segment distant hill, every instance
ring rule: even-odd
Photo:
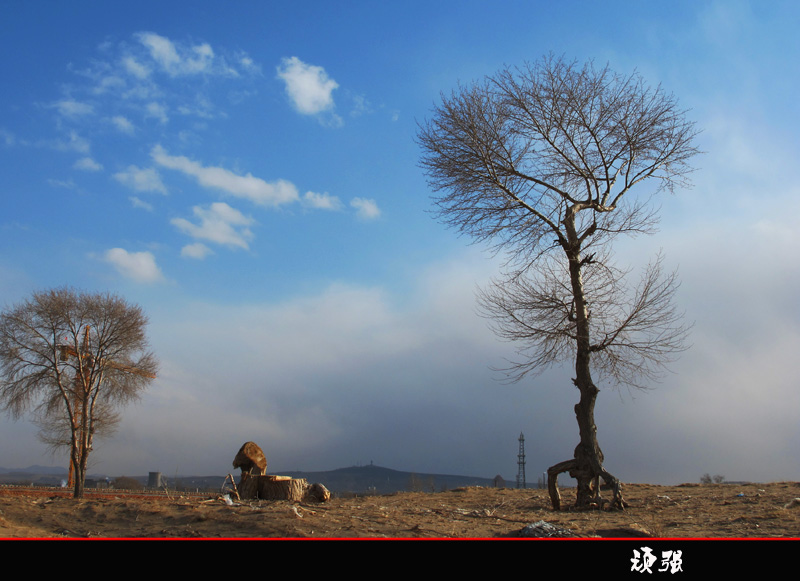
[[[401,491],[421,491],[436,492],[466,486],[494,486],[493,479],[466,476],[403,472],[373,465],[344,468],[323,472],[287,472],[281,474],[295,478],[304,478],[311,483],[321,483],[332,492],[343,493],[371,493],[384,494]]]
[[[15,473],[26,473],[43,475],[47,474],[52,475],[67,475],[67,468],[48,466],[33,465],[26,468],[18,469],[7,469],[0,466],[0,474]]]
[[[405,472],[372,465],[343,468],[329,471],[306,472],[302,471],[280,471],[272,473],[295,478],[304,478],[310,483],[321,483],[334,494],[387,494],[402,491],[424,491],[437,492],[465,486],[494,486],[493,479],[465,476]],[[215,490],[220,488],[225,477],[221,476],[179,476],[177,486],[184,489]],[[169,486],[175,486],[174,478],[164,475]],[[143,483],[147,482],[147,477],[135,477]],[[238,469],[234,475],[238,483],[240,475]]]
[[[344,494],[387,494],[402,491],[422,491],[437,492],[465,486],[479,486],[490,487],[495,485],[492,479],[467,476],[404,472],[369,464],[365,466],[356,466],[328,471],[310,472],[298,471],[286,472],[281,470],[280,474],[294,478],[304,478],[311,483],[321,483],[333,493]],[[8,469],[0,467],[0,483],[31,484],[46,486],[58,486],[67,475],[67,471],[62,468],[33,466],[23,469]],[[177,476],[177,484],[174,477],[162,475],[169,487],[176,487],[184,489],[219,490],[223,483],[225,476]],[[105,481],[106,475],[91,474],[86,480]],[[149,476],[133,476],[146,486]],[[239,480],[238,470],[234,476]]]
[[[68,473],[65,468],[33,465],[26,468],[16,469],[9,469],[0,467],[0,483],[5,484],[31,484],[43,486],[60,486],[62,480],[67,479]]]

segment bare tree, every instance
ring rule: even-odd
[[[156,357],[149,351],[145,330],[148,322],[140,307],[129,304],[116,295],[79,293],[69,287],[35,293],[28,299],[0,314],[0,404],[15,418],[33,410],[35,421],[42,429],[41,438],[53,448],[65,446],[70,448],[70,473],[74,475],[74,498],[82,498],[87,464],[95,435],[113,433],[119,418],[118,407],[138,398],[155,376],[157,365]]]
[[[658,376],[673,354],[683,349],[687,331],[671,301],[678,284],[674,273],[664,274],[660,255],[646,270],[639,285],[632,288],[626,283],[628,271],[614,265],[610,244],[617,236],[653,233],[658,220],[650,202],[653,194],[688,185],[689,159],[698,152],[692,142],[697,132],[673,96],[647,86],[638,73],[624,76],[589,63],[582,66],[551,55],[519,69],[507,68],[482,81],[452,91],[419,128],[417,139],[423,151],[420,163],[434,192],[440,220],[508,255],[504,278],[479,293],[479,303],[500,337],[521,342],[522,359],[507,369],[513,382],[557,362],[575,361],[574,384],[581,394],[575,411],[581,437],[573,458],[548,469],[548,485],[553,508],[562,507],[556,478],[565,471],[577,480],[577,507],[602,506],[599,478],[614,490],[610,507],[625,507],[619,480],[604,468],[593,416],[598,390],[595,379],[641,387]]]

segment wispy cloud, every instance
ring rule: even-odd
[[[133,135],[135,131],[135,127],[131,121],[125,117],[120,115],[118,115],[111,118],[111,121],[118,131],[129,135]]]
[[[338,83],[329,77],[323,67],[307,64],[296,57],[284,58],[277,68],[277,76],[285,82],[287,95],[288,95],[294,108],[301,114],[319,116],[324,113],[329,113],[328,117],[320,117],[321,122],[336,125],[341,125],[343,120],[332,112],[335,107],[332,92],[339,87]]]
[[[154,207],[149,203],[146,202],[135,196],[129,196],[129,200],[134,207],[143,209],[152,212]]]
[[[373,111],[371,103],[362,95],[353,95],[352,98],[353,103],[353,107],[349,114],[353,117],[356,117],[367,114],[372,113]]]
[[[240,52],[237,56],[237,60],[240,66],[245,70],[255,74],[261,74],[261,69],[259,65],[255,63],[255,61],[244,52]]]
[[[167,38],[154,33],[144,32],[137,35],[138,39],[149,51],[151,57],[160,67],[170,75],[191,74],[202,73],[209,68],[214,55],[210,45],[204,44],[192,47],[188,50],[184,49],[180,55],[175,44]]]
[[[342,208],[342,204],[338,197],[330,195],[326,192],[322,193],[316,193],[308,190],[303,197],[303,204],[314,209],[331,210],[338,210]]]
[[[125,70],[133,76],[141,80],[148,78],[151,72],[150,68],[142,64],[134,56],[126,56],[121,61]]]
[[[177,218],[170,221],[181,231],[194,238],[206,240],[222,245],[248,249],[253,235],[249,227],[255,223],[253,219],[245,215],[223,202],[212,203],[209,207],[194,206],[193,213],[200,223],[196,224],[184,218]],[[197,258],[201,250],[197,247],[190,251],[190,256]]]
[[[76,184],[71,180],[61,180],[49,178],[47,181],[48,184],[54,187],[69,189],[76,189]]]
[[[235,81],[240,83],[236,88],[239,95],[248,95],[240,84],[261,74],[259,65],[244,51],[216,50],[208,43],[189,43],[171,39],[153,32],[141,32],[134,35],[134,42],[104,43],[100,54],[84,67],[69,67],[77,76],[79,81],[65,85],[63,98],[47,103],[48,108],[57,110],[58,122],[85,123],[94,117],[111,122],[121,131],[130,134],[134,128],[141,129],[145,119],[156,119],[163,124],[168,121],[168,111],[180,111],[185,115],[209,118],[224,114],[216,109],[214,98],[221,94],[228,95],[230,91],[219,92],[220,86]]]
[[[0,142],[4,143],[7,146],[11,146],[16,143],[16,139],[15,135],[11,132],[0,128]]]
[[[60,151],[72,151],[84,154],[90,153],[90,145],[89,141],[82,137],[74,130],[70,131],[66,141],[59,139],[42,143],[42,145],[48,146]]]
[[[299,195],[296,187],[290,182],[283,180],[268,182],[249,173],[245,175],[239,175],[229,170],[219,167],[205,166],[184,156],[173,156],[168,154],[161,145],[157,145],[151,150],[151,155],[155,162],[165,168],[177,170],[196,179],[201,186],[221,190],[233,196],[246,199],[263,206],[277,206],[298,201]]]
[[[53,106],[58,110],[59,114],[65,117],[73,119],[92,114],[95,111],[92,105],[69,99],[65,99],[55,103]]]
[[[242,73],[224,58],[216,54],[210,44],[204,43],[191,45],[174,41],[168,38],[152,32],[141,32],[136,35],[137,40],[144,46],[157,69],[162,71],[173,77],[199,75],[219,75],[236,77]],[[139,78],[146,78],[149,73],[149,68],[146,63],[141,63],[133,57],[128,57],[124,62],[126,70]],[[254,73],[258,72],[258,67],[250,57],[241,52],[234,56],[233,61],[238,64],[242,71]]]
[[[104,260],[112,265],[120,274],[137,282],[146,283],[153,283],[163,280],[163,275],[156,263],[155,258],[151,252],[129,252],[122,248],[113,248],[106,251],[104,255]]]
[[[204,244],[199,242],[184,246],[181,251],[181,256],[199,260],[203,260],[208,255],[214,252]]]
[[[356,208],[358,217],[363,220],[375,220],[381,216],[381,211],[374,200],[356,197],[351,200],[350,205],[355,208]]]
[[[92,158],[90,157],[84,157],[75,162],[76,163],[72,166],[76,169],[95,172],[103,169],[103,166]]]
[[[145,192],[158,192],[164,194],[168,193],[166,186],[163,183],[158,172],[155,168],[140,168],[134,165],[130,165],[126,170],[116,173],[113,177],[119,182],[136,191]]]
[[[166,106],[156,102],[149,102],[145,107],[145,117],[150,118],[156,118],[160,123],[165,124],[167,123],[169,119],[167,114],[167,110]]]

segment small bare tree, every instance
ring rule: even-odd
[[[67,287],[32,294],[30,298],[0,314],[0,404],[15,418],[30,410],[41,429],[41,438],[53,448],[68,447],[70,451],[70,472],[74,477],[74,498],[82,498],[87,465],[95,434],[112,434],[120,418],[117,411],[122,405],[136,399],[155,376],[158,361],[148,348],[145,332],[147,320],[140,307],[129,304],[116,295],[79,293]]]
[[[626,270],[618,268],[612,259],[610,245],[616,236],[654,232],[658,218],[649,202],[654,193],[688,185],[689,159],[698,152],[693,143],[696,131],[672,96],[647,86],[638,74],[622,76],[589,63],[582,66],[551,56],[519,69],[508,69],[443,97],[429,120],[420,125],[417,138],[423,152],[420,162],[434,191],[441,221],[508,254],[505,277],[479,293],[479,303],[500,337],[519,342],[522,359],[507,370],[513,382],[557,362],[573,360],[580,400],[575,408],[581,438],[572,458],[548,469],[548,485],[553,508],[561,508],[557,476],[566,471],[578,481],[576,507],[602,506],[599,478],[614,490],[610,507],[625,507],[619,480],[603,467],[604,458],[597,439],[594,411],[598,390],[595,379],[639,387],[658,376],[673,354],[683,349],[687,330],[671,302],[678,283],[674,273],[664,273],[660,256],[648,267],[639,285],[629,289]],[[634,186],[642,194],[632,199]]]

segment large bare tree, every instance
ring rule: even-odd
[[[70,449],[70,473],[73,477],[75,498],[82,498],[88,460],[95,434],[112,433],[119,420],[118,410],[120,406],[138,398],[155,376],[158,361],[149,349],[145,332],[148,321],[139,306],[129,304],[117,295],[98,293],[80,293],[68,287],[34,293],[30,298],[0,313],[0,404],[15,418],[33,410],[35,420],[42,429],[41,438],[55,448],[64,446]]]
[[[550,55],[521,68],[510,68],[444,96],[428,120],[420,124],[417,139],[423,151],[420,163],[434,192],[440,220],[507,255],[504,277],[479,293],[479,303],[501,337],[519,342],[521,359],[507,368],[513,382],[557,362],[574,361],[574,383],[581,395],[575,409],[581,439],[572,458],[548,469],[548,484],[553,508],[562,507],[556,478],[565,471],[577,480],[577,507],[601,507],[600,478],[614,491],[609,507],[625,507],[619,480],[605,469],[593,414],[600,381],[641,387],[659,375],[675,353],[683,349],[687,330],[671,301],[678,283],[674,273],[663,273],[661,255],[652,261],[637,286],[627,284],[628,271],[614,264],[610,243],[618,236],[653,232],[658,221],[651,196],[688,184],[689,159],[698,152],[693,142],[697,132],[673,96],[646,84],[639,74],[620,75],[590,63],[583,65]]]

